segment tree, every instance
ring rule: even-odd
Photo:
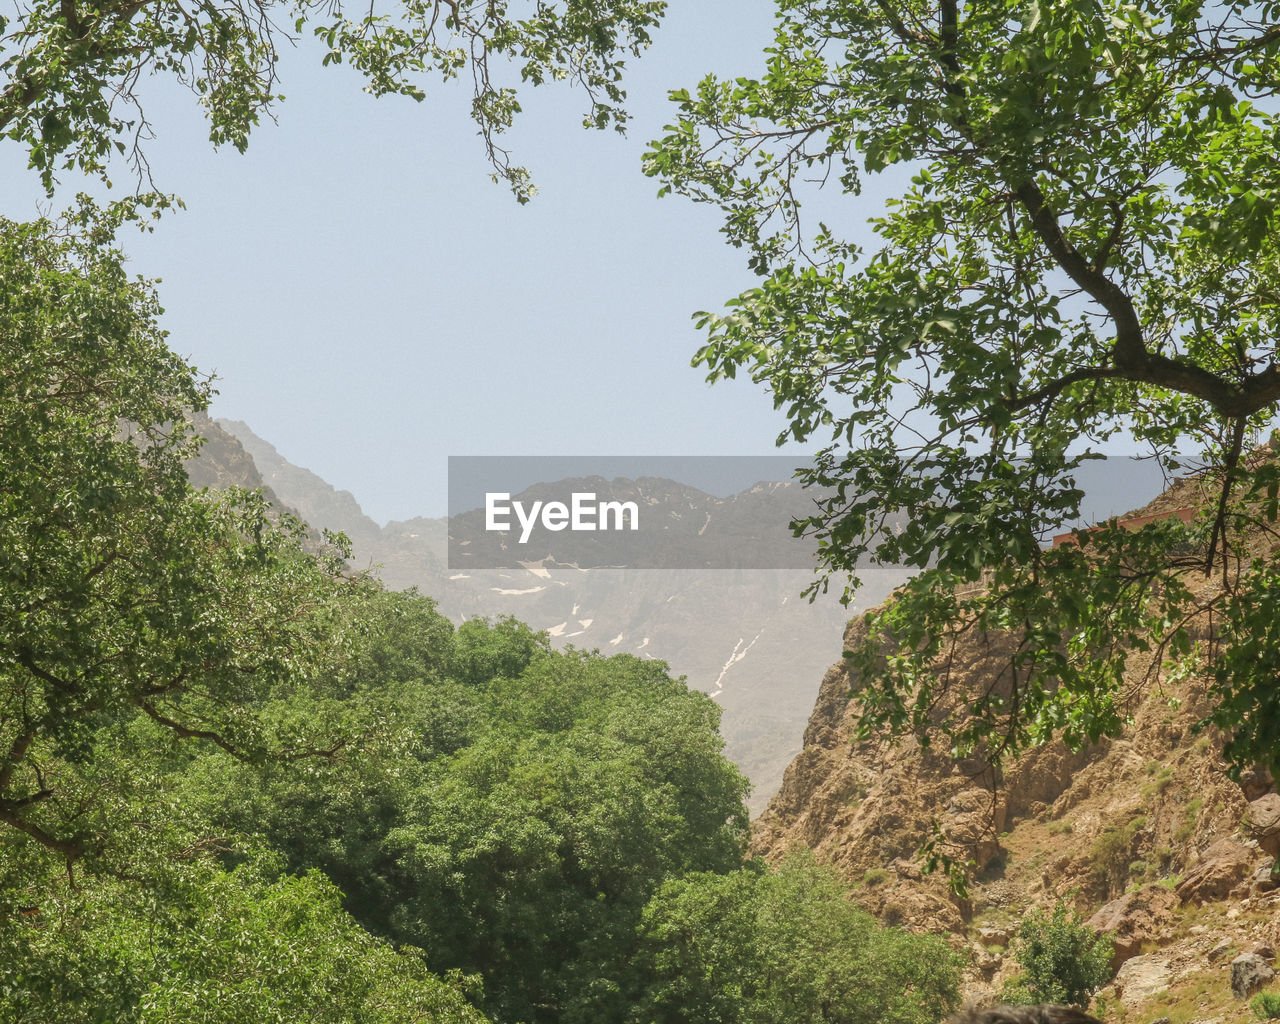
[[[239,829],[200,813],[184,792],[183,771],[199,749],[290,779],[295,794],[314,799],[322,765],[351,763],[358,778],[370,750],[432,742],[445,751],[461,745],[466,726],[449,713],[464,702],[416,701],[389,730],[381,712],[420,694],[405,691],[411,680],[440,677],[451,661],[452,629],[425,598],[382,594],[368,579],[347,573],[340,548],[318,550],[301,525],[248,492],[198,493],[188,483],[184,463],[200,447],[186,416],[207,402],[208,386],[165,346],[151,287],[126,275],[111,241],[122,207],[104,216],[87,207],[79,223],[0,224],[0,961],[0,1000],[8,1020],[270,1020],[482,1023],[459,986],[431,974],[418,951],[395,951],[340,909],[342,894],[319,873],[288,877],[286,861],[248,837],[258,823]],[[385,681],[386,692],[370,697],[371,675]]]
[[[415,950],[398,951],[364,931],[341,908],[341,893],[318,872],[296,877],[282,875],[278,859],[256,851],[231,871],[199,858],[178,863],[151,887],[101,877],[78,889],[66,889],[16,913],[7,906],[0,922],[0,1005],[8,1021],[84,1024],[108,1020],[121,1024],[207,1024],[265,1020],[303,1024],[356,1021],[383,1024],[484,1024],[485,1018],[471,1006],[457,977],[446,981],[430,974]]]
[[[923,571],[871,618],[868,641],[852,655],[870,684],[860,691],[864,728],[942,736],[962,754],[981,746],[992,761],[1056,734],[1079,746],[1123,727],[1131,693],[1122,676],[1129,651],[1152,650],[1152,666],[1192,654],[1186,622],[1209,608],[1216,614],[1214,720],[1230,732],[1227,751],[1237,768],[1261,760],[1280,770],[1274,632],[1280,613],[1280,569],[1272,556],[1280,469],[1252,447],[1280,398],[1275,281],[1280,265],[1280,125],[1270,101],[1280,90],[1280,39],[1274,2],[1196,3],[1028,0],[962,5],[953,0],[782,0],[765,73],[674,93],[681,117],[647,155],[647,170],[671,189],[723,208],[729,241],[746,248],[762,281],[717,314],[699,315],[709,337],[696,358],[714,380],[744,371],[768,385],[789,423],[781,438],[824,444],[806,480],[833,490],[800,528],[818,535],[823,570],[853,576],[867,557]],[[1080,523],[1081,495],[1074,473],[1105,444],[1125,437],[1152,450],[1170,470],[1187,444],[1201,448],[1210,513],[1186,531],[1170,522],[1135,531],[1107,528],[1050,551],[1048,538]],[[854,198],[867,176],[895,167],[911,184],[873,223],[880,247],[866,254],[832,226],[801,221],[817,183]],[[997,685],[969,692],[947,668],[950,646],[971,629],[1015,636]],[[819,196],[827,222],[855,210],[846,204]],[[898,533],[887,522],[905,512],[908,524]]]
[[[526,625],[508,615],[493,623],[483,618],[471,619],[461,624],[455,634],[450,672],[452,677],[464,683],[475,684],[487,683],[496,678],[517,678],[527,667],[538,650],[549,650],[549,640],[545,633],[536,633]]]
[[[305,551],[300,524],[270,512],[260,495],[239,492],[216,495],[192,491],[183,464],[199,447],[186,422],[187,409],[204,407],[209,389],[165,347],[155,297],[142,282],[128,280],[110,243],[112,224],[99,221],[76,226],[0,224],[0,826],[13,850],[29,850],[33,870],[51,856],[65,866],[92,860],[137,875],[139,812],[132,799],[150,784],[164,745],[176,738],[204,741],[246,760],[332,755],[345,740],[324,728],[324,719],[277,721],[269,707],[282,693],[321,672],[341,673],[366,580],[346,575],[340,557]],[[127,756],[128,732],[140,717],[157,729],[152,758]]]
[[[1086,1007],[1091,996],[1111,979],[1114,944],[1111,938],[1092,929],[1077,915],[1060,902],[1050,914],[1042,911],[1030,914],[1020,925],[1014,944],[1014,956],[1023,969],[1021,974],[1006,985],[1005,999],[1013,1004],[1046,1003]]]
[[[833,870],[793,857],[774,872],[757,862],[732,874],[697,874],[667,882],[644,910],[638,968],[646,984],[628,1019],[635,1024],[800,1024],[930,1024],[945,1017],[958,1001],[959,959],[937,936],[917,936],[896,928],[885,928],[849,900]]]
[[[376,647],[351,681],[350,722],[344,732],[357,736],[344,757],[315,763],[305,775],[288,763],[249,767],[213,749],[172,773],[182,806],[195,808],[233,834],[255,832],[284,855],[290,871],[319,868],[343,889],[347,908],[370,932],[417,947],[438,974],[458,970],[483,977],[483,1010],[497,1021],[620,1021],[635,993],[631,965],[641,910],[663,881],[693,871],[734,871],[741,863],[746,830],[745,779],[723,756],[715,702],[669,678],[662,662],[547,650],[527,628],[505,619],[493,626],[469,623],[458,630],[460,680],[431,669],[398,677],[381,674],[386,666],[433,665],[441,653],[434,629],[403,631],[373,625]],[[423,621],[428,599],[381,594],[371,619]],[[313,698],[301,691],[290,703],[290,716],[307,717]]]
[[[196,95],[210,122],[210,141],[244,150],[251,131],[277,100],[278,48],[310,33],[321,48],[323,64],[348,62],[364,76],[369,92],[424,98],[422,80],[433,74],[446,81],[468,74],[472,80],[471,109],[495,172],[523,202],[532,194],[528,175],[496,141],[521,109],[508,77],[537,85],[549,80],[571,79],[585,89],[591,106],[583,122],[596,127],[625,126],[620,79],[626,55],[639,53],[664,10],[666,0],[542,0],[523,13],[509,12],[508,4],[467,0],[413,0],[346,11],[341,4],[247,0],[219,3],[208,0],[110,0],[101,4],[79,4],[72,0],[36,0],[0,22],[0,133],[24,145],[46,188],[51,188],[59,170],[73,167],[105,177],[109,160],[117,151],[128,156],[142,184],[151,183],[144,146],[150,135],[139,83],[154,73],[168,74]]]

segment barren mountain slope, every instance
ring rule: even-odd
[[[1231,959],[1256,950],[1270,963],[1280,942],[1280,892],[1269,872],[1277,850],[1263,851],[1243,821],[1252,799],[1254,816],[1280,809],[1272,778],[1260,772],[1239,785],[1226,778],[1217,735],[1191,731],[1207,710],[1203,677],[1147,688],[1134,707],[1132,724],[1122,737],[1074,754],[1058,743],[1032,750],[1009,768],[994,795],[979,763],[964,763],[908,739],[892,747],[853,741],[859,682],[839,663],[827,672],[804,738],[804,748],[787,769],[780,791],[754,826],[754,850],[773,861],[798,847],[811,849],[847,877],[859,902],[888,922],[949,934],[957,947],[970,951],[969,997],[991,1001],[1016,967],[1005,949],[1027,910],[1064,901],[1089,916],[1101,930],[1119,930],[1116,980],[1100,997],[1108,1020],[1228,1023],[1253,1019],[1245,1002],[1231,996]],[[967,900],[953,895],[941,873],[923,876],[916,853],[936,822],[979,867]],[[975,683],[997,671],[1001,641],[972,639],[957,654]],[[1137,514],[1166,511],[1202,501],[1195,481],[1182,481]],[[860,620],[849,624],[845,647],[854,647],[865,628]],[[1149,666],[1135,655],[1128,670],[1136,683]]]

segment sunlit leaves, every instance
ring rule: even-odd
[[[694,360],[713,380],[745,374],[766,385],[787,423],[778,438],[821,447],[807,479],[832,495],[796,528],[817,535],[822,569],[839,576],[874,561],[912,566],[921,574],[869,619],[870,637],[854,656],[863,729],[944,737],[957,754],[980,753],[993,761],[1055,735],[1081,746],[1124,728],[1136,690],[1125,669],[1130,652],[1149,652],[1156,662],[1189,658],[1188,621],[1226,600],[1226,675],[1219,673],[1220,724],[1243,723],[1231,751],[1238,760],[1266,753],[1268,709],[1259,645],[1269,644],[1267,582],[1274,562],[1263,533],[1277,506],[1262,459],[1250,452],[1280,399],[1280,304],[1271,282],[1280,278],[1280,124],[1275,115],[1280,49],[1274,5],[1026,0],[970,5],[905,0],[779,3],[775,38],[754,78],[708,79],[672,95],[678,116],[648,153],[646,168],[664,188],[721,208],[728,240],[745,248],[759,280],[718,312],[697,315],[707,340]],[[1220,506],[1189,528],[1174,522],[1086,534],[1079,545],[1048,550],[1050,539],[1084,520],[1078,470],[1105,447],[1152,451],[1172,470],[1178,451],[1194,451]],[[860,213],[861,176],[893,169],[912,183],[872,221],[873,244],[804,219],[810,206]],[[970,689],[947,668],[956,642],[985,635],[1007,646],[998,678]],[[1235,597],[1204,597],[1190,573],[1210,570]],[[1235,567],[1260,562],[1236,580]]]
[[[141,185],[151,182],[145,147],[151,135],[143,104],[145,77],[158,73],[171,75],[195,93],[208,118],[210,141],[244,150],[253,129],[279,99],[277,71],[279,48],[296,40],[279,26],[288,23],[296,36],[312,35],[322,44],[321,63],[349,63],[366,78],[368,92],[423,99],[433,79],[450,81],[469,68],[473,85],[471,111],[496,172],[523,202],[533,191],[526,171],[513,163],[496,140],[520,110],[513,87],[568,78],[586,91],[590,107],[584,121],[592,127],[626,126],[621,75],[627,58],[642,51],[665,9],[665,0],[572,0],[538,4],[530,11],[509,11],[506,2],[416,0],[344,10],[342,5],[249,0],[188,5],[121,2],[95,7],[41,0],[0,26],[0,134],[23,145],[47,190],[63,170],[72,168],[105,177],[117,152],[127,157]]]
[[[640,1024],[655,1020],[681,1024],[709,1021],[750,1021],[766,1024],[926,1024],[946,1014],[958,1001],[958,959],[937,937],[912,935],[898,928],[885,928],[849,899],[835,874],[797,855],[772,871],[757,863],[730,874],[696,874],[666,883],[644,910],[638,959],[645,982],[643,994],[627,1020]]]
[[[347,576],[338,558],[305,552],[301,525],[270,510],[260,495],[233,491],[218,495],[192,492],[183,464],[200,446],[186,419],[207,402],[208,386],[165,346],[150,286],[125,276],[107,221],[81,232],[65,226],[3,224],[0,251],[0,592],[0,824],[75,861],[111,857],[134,841],[117,805],[143,783],[96,760],[97,735],[141,715],[162,728],[161,735],[206,741],[250,760],[289,755],[342,742],[318,723],[276,723],[263,711],[278,688],[325,672],[340,672],[349,654],[350,610],[370,584]]]

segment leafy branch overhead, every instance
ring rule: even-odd
[[[277,73],[281,48],[310,35],[323,47],[322,63],[349,63],[365,77],[367,90],[375,95],[400,94],[423,100],[426,79],[471,78],[471,110],[495,173],[523,202],[533,193],[529,176],[497,141],[521,109],[512,82],[574,81],[586,91],[590,106],[584,122],[597,128],[626,126],[621,77],[626,58],[641,52],[664,11],[666,0],[546,0],[517,6],[476,0],[409,0],[387,5],[370,4],[350,12],[339,3],[271,0],[127,0],[99,5],[69,0],[23,4],[11,19],[0,18],[0,134],[24,145],[47,190],[61,170],[74,168],[104,177],[115,154],[127,156],[142,183],[151,184],[145,146],[152,133],[143,105],[143,84],[148,75],[167,74],[197,95],[209,121],[211,142],[244,150],[252,130],[280,97]]]
[[[1273,557],[1277,468],[1254,449],[1280,398],[1276,348],[1280,269],[1280,121],[1273,112],[1280,85],[1280,4],[1023,0],[964,5],[951,0],[783,0],[763,73],[673,93],[681,115],[647,154],[647,170],[670,189],[723,209],[727,238],[746,249],[761,282],[700,322],[709,337],[696,358],[713,380],[745,372],[768,385],[789,423],[783,438],[824,444],[810,479],[836,491],[801,527],[819,536],[826,571],[854,573],[867,556],[928,569],[874,618],[870,638],[854,659],[871,682],[862,692],[866,726],[944,736],[962,752],[982,746],[992,758],[1060,733],[1077,745],[1117,731],[1127,717],[1126,652],[1148,648],[1179,661],[1192,655],[1188,622],[1212,607],[1228,625],[1213,637],[1218,722],[1230,731],[1235,762],[1276,761],[1276,744],[1258,725],[1277,710],[1265,668],[1237,654],[1251,625],[1279,619]],[[1081,465],[1124,440],[1176,469],[1178,451],[1199,449],[1210,513],[1196,524],[1094,533],[1085,544],[1047,549],[1048,538],[1082,523]],[[957,693],[945,659],[957,635],[970,629],[1015,635],[1001,679],[982,693]],[[872,224],[877,241],[865,251],[829,223],[856,214],[865,177],[893,168],[910,184]],[[898,533],[885,527],[905,511],[910,524]],[[828,224],[802,218],[815,205]]]

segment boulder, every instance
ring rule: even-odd
[[[1244,953],[1234,959],[1231,964],[1231,983],[1233,995],[1239,999],[1248,999],[1250,995],[1273,979],[1276,973],[1269,963],[1261,956],[1256,953]]]
[[[991,925],[978,928],[977,933],[978,939],[984,947],[998,946],[1003,948],[1008,947],[1013,937],[1018,932],[1018,926],[1014,924]]]
[[[1230,839],[1221,839],[1206,850],[1194,867],[1177,886],[1175,891],[1181,902],[1199,904],[1224,900],[1252,873],[1253,861],[1256,855],[1243,845]]]
[[[1240,784],[1246,800],[1251,802],[1268,793],[1272,792],[1275,787],[1275,780],[1270,771],[1264,766],[1258,765],[1242,772]]]
[[[1117,971],[1123,963],[1138,954],[1145,943],[1156,941],[1172,920],[1173,914],[1180,901],[1174,892],[1162,886],[1153,884],[1110,901],[1097,911],[1086,923],[1096,931],[1111,933],[1115,941],[1112,969]]]
[[[1114,987],[1121,1002],[1127,1008],[1132,1008],[1168,988],[1172,975],[1168,962],[1154,955],[1142,955],[1130,958],[1122,965],[1113,982]]]
[[[1268,793],[1252,801],[1248,806],[1243,823],[1246,834],[1257,842],[1260,847],[1273,858],[1280,858],[1280,794]]]
[[[997,801],[988,790],[974,787],[958,793],[952,797],[945,810],[951,822],[948,832],[949,841],[967,849],[976,863],[976,871],[982,871],[1003,854],[997,838],[1005,823],[1005,808],[1002,801]]]
[[[1280,864],[1273,864],[1263,863],[1256,868],[1250,880],[1250,891],[1256,895],[1264,895],[1280,888],[1280,884],[1277,880],[1277,868]]]

